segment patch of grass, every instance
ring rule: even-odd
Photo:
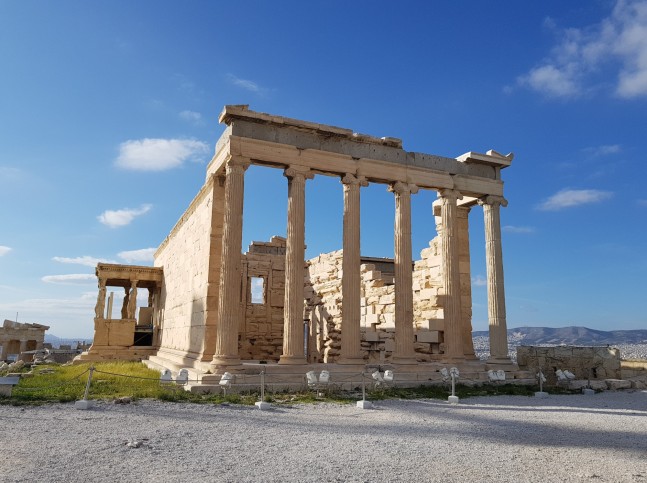
[[[34,367],[33,374],[29,377],[22,377],[18,385],[14,387],[11,399],[12,403],[35,404],[50,402],[68,402],[82,399],[85,390],[90,364],[81,364],[77,365],[43,365]],[[126,362],[111,362],[109,363],[96,363],[88,398],[95,399],[117,398],[127,396],[133,398],[161,398],[162,394],[169,390],[159,385],[159,373],[146,367],[142,363]]]

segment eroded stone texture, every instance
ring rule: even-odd
[[[548,347],[530,346],[518,346],[517,351],[517,362],[520,369],[537,373],[540,369],[547,379],[548,384],[557,384],[556,370],[567,370],[574,374],[577,379],[621,379],[621,365],[619,349],[610,347],[589,347],[567,346]]]
[[[277,361],[282,353],[284,322],[284,298],[286,239],[274,236],[269,242],[253,242],[242,258],[244,306],[245,310],[240,330],[240,357],[244,360],[254,360]]]

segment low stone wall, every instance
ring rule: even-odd
[[[643,379],[647,382],[647,360],[621,360],[621,369],[622,379],[634,379],[638,378]]]
[[[621,379],[621,367],[620,352],[618,348],[602,347],[554,346],[554,347],[520,346],[517,349],[517,362],[521,370],[527,370],[536,373],[541,369],[547,380],[547,384],[556,384],[557,378],[555,374],[556,370],[567,370],[573,373],[577,379]]]

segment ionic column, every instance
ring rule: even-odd
[[[242,230],[243,216],[244,184],[244,172],[250,164],[249,159],[238,157],[231,157],[227,162],[225,171],[226,175],[224,212],[219,290],[218,317],[217,321],[215,351],[212,364],[218,366],[227,366],[240,364],[238,349],[239,315],[241,276]]]
[[[504,281],[502,254],[500,216],[500,206],[507,206],[507,202],[503,197],[495,196],[488,196],[477,201],[483,208],[485,229],[488,302],[489,333],[490,345],[490,363],[511,363],[508,354],[507,331],[505,302]]]
[[[412,364],[416,363],[414,347],[413,317],[412,260],[411,223],[411,194],[418,193],[418,186],[401,182],[397,182],[389,187],[389,191],[393,192],[395,196],[394,256],[395,274],[395,350],[393,354],[393,363]]]
[[[445,358],[456,360],[464,359],[462,331],[459,256],[458,226],[457,213],[457,200],[462,199],[462,195],[457,191],[449,189],[442,189],[438,195],[441,200],[441,238],[442,272],[444,292],[444,302],[443,306],[444,322]]]
[[[363,364],[363,358],[361,354],[361,333],[360,329],[361,321],[361,283],[360,268],[361,264],[360,251],[360,186],[367,186],[368,182],[362,177],[357,177],[347,173],[342,179],[344,196],[344,210],[343,225],[342,298],[341,351],[340,357],[337,362],[341,364]]]
[[[288,179],[288,214],[285,269],[284,327],[283,342],[283,353],[280,357],[279,363],[286,364],[305,364],[304,343],[303,309],[304,301],[304,268],[305,246],[305,181],[313,177],[308,168],[297,166],[291,166],[285,170],[284,174]]]
[[[101,278],[99,280],[99,290],[98,295],[97,302],[95,306],[95,318],[104,318],[105,316],[104,312],[106,295],[106,280]]]

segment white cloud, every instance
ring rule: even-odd
[[[647,208],[647,199],[640,199],[636,201],[638,202],[637,203],[641,206],[646,206]]]
[[[136,261],[141,262],[151,262],[155,259],[153,256],[157,248],[147,248],[143,249],[119,252],[118,256],[125,260],[129,263]]]
[[[582,150],[594,156],[603,156],[612,154],[616,154],[621,152],[621,146],[617,144],[611,145],[603,145],[595,147],[589,147]]]
[[[598,190],[576,190],[564,189],[553,195],[538,205],[537,208],[543,211],[557,211],[566,208],[587,204],[595,203],[603,201],[612,197],[614,193]]]
[[[473,285],[479,287],[488,285],[487,284],[487,279],[481,275],[477,275],[471,279]]]
[[[518,81],[522,85],[526,85],[535,90],[541,92],[550,97],[570,97],[579,95],[579,88],[573,77],[572,73],[561,70],[551,65],[545,65],[539,67],[533,68],[527,75],[519,77]]]
[[[64,275],[53,275],[43,276],[41,279],[42,281],[47,283],[62,284],[83,284],[87,283],[91,281],[96,281],[96,276],[93,274],[66,274]]]
[[[148,212],[153,206],[149,204],[145,204],[137,209],[131,209],[127,208],[118,210],[107,210],[96,218],[103,224],[113,228],[129,225],[133,221],[135,217],[140,216]]]
[[[0,181],[8,184],[13,183],[18,181],[24,177],[24,173],[20,169],[12,167],[4,166],[0,166]]]
[[[228,81],[232,84],[236,86],[252,92],[260,94],[264,93],[266,89],[263,88],[253,81],[239,78],[231,73],[226,76]]]
[[[12,250],[10,247],[6,246],[1,246],[0,244],[0,256],[3,256],[10,252]]]
[[[531,88],[549,97],[573,98],[597,87],[600,72],[605,68],[617,69],[613,72],[616,95],[625,98],[647,96],[647,3],[643,0],[618,0],[610,16],[598,23],[580,29],[569,28],[559,31],[554,21],[544,23],[561,37],[559,42],[545,60],[530,70],[528,74],[518,77],[517,84]]]
[[[183,120],[194,123],[195,124],[201,124],[202,122],[202,117],[201,113],[189,110],[184,110],[179,113],[179,117]]]
[[[71,258],[65,257],[53,257],[52,260],[60,263],[77,264],[92,267],[96,267],[97,263],[117,263],[107,259],[97,258],[89,256],[82,256],[80,257]]]
[[[519,226],[507,225],[502,227],[502,231],[509,233],[524,234],[534,233],[536,231],[534,227],[524,226]]]
[[[200,161],[200,158],[209,152],[209,147],[206,143],[193,139],[156,139],[146,138],[138,140],[130,140],[120,144],[118,157],[115,162],[116,166],[126,169],[144,171],[162,171],[181,166],[185,161],[190,160]]]

